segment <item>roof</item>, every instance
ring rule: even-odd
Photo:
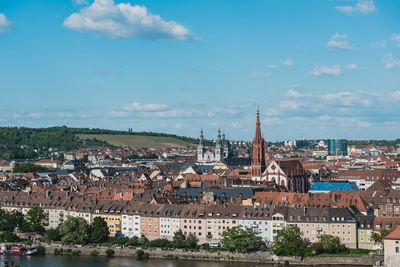
[[[400,228],[398,228],[396,229],[388,235],[385,237],[383,238],[386,239],[396,239],[394,240],[400,239]]]
[[[309,190],[310,191],[358,191],[359,189],[356,184],[355,182],[345,183],[331,183],[319,182],[315,182],[317,183],[313,183],[313,184]]]

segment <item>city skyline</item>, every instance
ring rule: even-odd
[[[259,103],[261,126],[266,142],[305,138],[390,139],[398,138],[400,127],[400,87],[400,20],[396,17],[400,10],[400,1],[343,0],[325,1],[280,1],[270,0],[251,2],[203,1],[199,2],[173,1],[155,1],[69,0],[59,1],[41,0],[33,2],[20,0],[3,0],[0,5],[0,84],[5,101],[1,107],[0,126],[46,127],[60,125],[141,131],[151,131],[198,137],[201,127],[207,139],[215,138],[219,127],[229,139],[253,140],[256,107]]]

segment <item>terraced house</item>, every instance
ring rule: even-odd
[[[121,233],[121,229],[122,229],[121,225],[122,215],[121,213],[123,209],[127,204],[127,201],[121,201],[103,200],[99,200],[93,209],[92,220],[97,217],[103,218],[107,224],[108,228],[109,228],[110,236],[114,236],[118,233]]]
[[[41,207],[47,213],[47,228],[55,228],[69,217],[82,217],[90,224],[96,217],[103,217],[109,228],[110,235],[114,236],[119,233],[126,237],[145,236],[150,239],[165,238],[172,239],[175,232],[181,229],[184,234],[195,234],[201,243],[218,241],[222,238],[222,234],[225,230],[239,225],[253,228],[264,241],[272,242],[280,231],[288,224],[294,224],[298,226],[306,239],[312,242],[317,242],[322,235],[331,235],[339,237],[342,243],[351,248],[371,248],[370,236],[373,231],[378,231],[382,229],[392,230],[400,226],[397,218],[378,218],[369,215],[365,215],[355,207],[316,207],[301,205],[295,205],[283,200],[276,204],[269,200],[258,201],[241,206],[234,205],[170,204],[152,204],[144,202],[121,200],[98,200],[77,195],[69,195],[64,192],[59,193],[43,192],[36,193],[14,192],[10,191],[0,194],[0,202],[1,208],[10,211],[17,210],[26,215],[28,210],[34,207]]]

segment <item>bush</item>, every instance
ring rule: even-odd
[[[63,252],[67,255],[73,254],[72,253],[72,249],[68,249]]]
[[[90,255],[92,256],[96,256],[100,253],[96,250],[92,250],[94,251],[90,251]]]
[[[55,248],[54,253],[54,255],[63,255],[64,253],[63,249],[62,248],[60,249]]]
[[[46,248],[42,246],[38,246],[36,250],[36,253],[34,254],[39,255],[44,255],[46,251]]]
[[[79,250],[74,250],[72,253],[73,256],[80,256],[81,255],[81,251]]]
[[[113,249],[108,248],[105,252],[107,257],[111,257],[114,256],[115,252]]]
[[[371,250],[365,249],[355,248],[357,249],[349,249],[349,253],[352,254],[368,254],[372,251]]]
[[[144,251],[140,249],[136,251],[136,259],[139,260],[147,260],[149,258],[149,254],[144,252]]]

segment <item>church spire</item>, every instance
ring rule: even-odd
[[[251,175],[254,177],[261,177],[262,173],[264,172],[266,168],[265,161],[265,144],[264,139],[261,133],[261,129],[259,115],[259,107],[257,104],[257,114],[256,127],[255,136],[253,142],[252,164],[251,167]]]

